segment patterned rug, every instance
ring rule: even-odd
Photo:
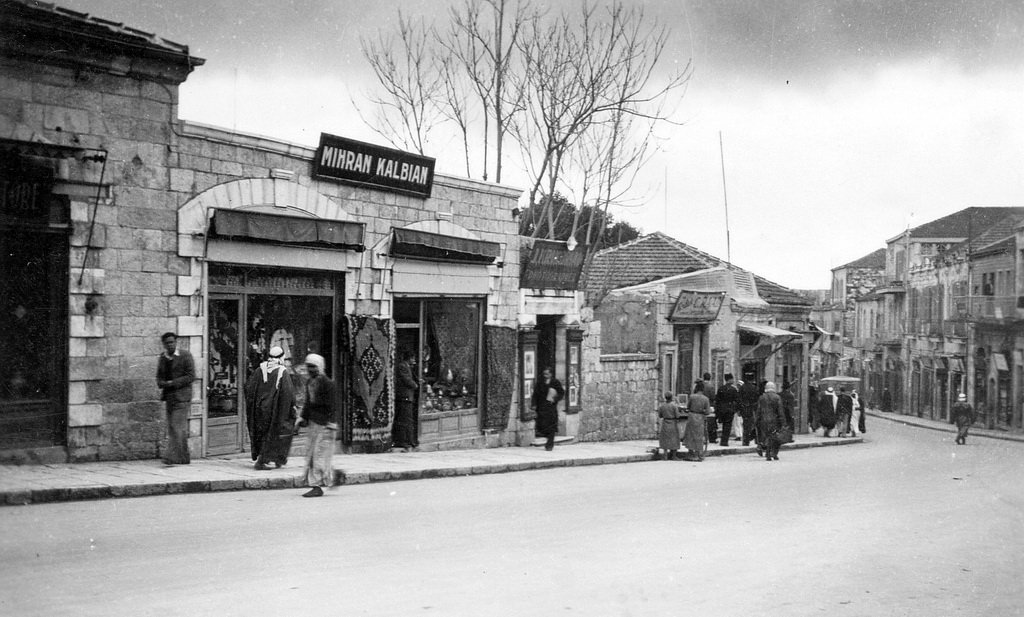
[[[346,315],[345,344],[348,351],[351,370],[347,395],[346,442],[351,443],[356,442],[382,446],[390,437],[393,414],[393,361],[395,350],[395,333],[393,320],[372,317]]]
[[[517,359],[517,332],[514,328],[484,325],[484,384],[486,395],[483,422],[483,429],[505,430],[508,425],[515,386],[515,381],[518,374],[516,363]]]

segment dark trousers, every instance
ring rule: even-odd
[[[756,441],[756,428],[753,415],[743,415],[743,427],[742,444],[745,446],[749,445],[751,441]]]
[[[769,459],[777,457],[780,447],[780,442],[773,432],[772,436],[765,437],[764,442],[765,457]]]
[[[168,426],[168,439],[167,448],[163,458],[164,462],[172,464],[190,464],[190,455],[188,447],[188,418],[191,402],[167,401],[166,406]]]
[[[969,427],[970,429],[971,423],[969,422],[957,420],[957,424],[958,430],[956,441],[960,443],[965,443],[965,440],[968,435]]]
[[[718,419],[713,415],[708,415],[706,418],[706,425],[708,440],[710,442],[718,442],[718,437],[717,429]]]
[[[733,413],[724,413],[717,417],[722,421],[722,428],[720,446],[729,446],[729,438],[731,434],[734,415]]]

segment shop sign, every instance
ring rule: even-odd
[[[410,194],[426,198],[431,195],[435,160],[428,157],[322,133],[319,146],[314,157],[313,177],[363,186],[370,186],[388,191]]]
[[[577,290],[586,252],[580,247],[570,252],[565,242],[542,240],[536,240],[529,254],[528,260],[523,268],[520,281],[520,288],[531,289]]]
[[[699,323],[709,323],[714,322],[718,315],[725,297],[725,292],[709,292],[689,291],[683,290],[680,294],[670,314],[670,320],[676,322]]]
[[[48,217],[50,190],[49,183],[13,178],[15,179],[0,179],[0,212],[3,216],[21,220],[44,220]]]

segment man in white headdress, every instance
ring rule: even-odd
[[[306,384],[305,402],[297,424],[309,427],[304,476],[306,485],[312,487],[302,497],[318,497],[323,495],[323,487],[333,487],[333,458],[337,428],[335,405],[334,384],[325,374],[325,359],[318,354],[313,353],[306,355],[305,364],[309,379]]]
[[[291,377],[282,362],[283,350],[277,346],[270,348],[268,360],[261,363],[248,379],[244,387],[248,430],[250,437],[252,458],[255,462],[254,468],[262,470],[267,469],[267,463],[273,463],[277,468],[286,464],[294,429],[296,400]]]

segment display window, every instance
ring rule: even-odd
[[[207,451],[211,454],[239,451],[245,442],[243,398],[242,391],[246,380],[267,357],[271,347],[280,346],[284,352],[283,361],[289,370],[300,407],[304,402],[306,374],[303,360],[308,353],[318,353],[326,359],[326,375],[333,378],[335,322],[340,299],[336,297],[336,290],[343,289],[331,273],[323,273],[211,265],[208,279],[210,286],[209,315],[209,357],[207,369]]]
[[[481,299],[434,299],[400,298],[395,301],[394,315],[398,340],[398,354],[408,349],[415,350],[420,384],[418,406],[421,429],[427,439],[432,432],[440,435],[478,430],[477,418],[481,402],[481,334],[484,303]]]

